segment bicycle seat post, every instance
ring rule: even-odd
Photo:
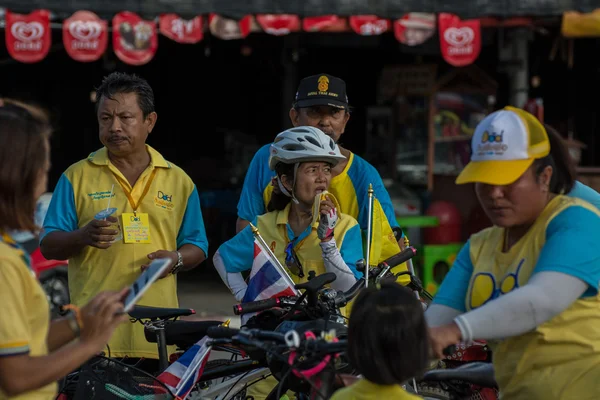
[[[167,369],[169,364],[166,339],[165,326],[165,321],[161,320],[148,322],[146,325],[148,329],[152,331],[156,334],[158,351],[159,357],[159,367],[161,372]]]

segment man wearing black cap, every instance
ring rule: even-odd
[[[368,223],[368,186],[372,183],[374,191],[374,223],[380,215],[382,238],[381,243],[383,248],[377,260],[371,259],[371,263],[379,262],[400,251],[398,244],[403,242],[403,235],[396,221],[390,197],[377,170],[365,160],[338,144],[340,151],[347,158],[332,169],[332,178],[329,190],[339,202],[343,212],[356,218],[362,230],[366,231]],[[318,74],[301,79],[289,116],[294,126],[312,126],[320,129],[337,143],[344,132],[350,116],[350,111],[346,89],[346,83],[340,78],[326,74]],[[274,173],[268,166],[270,143],[257,150],[247,172],[238,206],[237,232],[239,232],[259,215],[264,214],[274,187],[271,183]]]

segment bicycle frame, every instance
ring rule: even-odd
[[[239,377],[235,376],[227,380],[211,386],[205,389],[199,389],[197,392],[190,394],[189,400],[229,400],[247,385],[256,381],[267,377],[271,375],[269,368],[259,368]],[[209,380],[203,375],[201,382]],[[222,376],[211,378],[213,379],[217,379]],[[209,375],[210,371],[206,375]]]

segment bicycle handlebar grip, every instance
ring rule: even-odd
[[[391,267],[389,268],[394,268],[394,267],[403,263],[409,260],[416,255],[416,248],[410,246],[401,252],[390,257],[379,264],[378,266],[386,265]]]
[[[235,315],[239,315],[267,310],[277,306],[281,301],[277,298],[271,298],[269,299],[237,304],[233,306],[233,310]]]
[[[239,329],[225,327],[219,326],[212,326],[207,329],[207,336],[214,339],[228,339],[234,336],[239,333]]]

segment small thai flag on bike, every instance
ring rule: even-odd
[[[156,378],[167,386],[170,391],[180,399],[185,399],[195,385],[199,380],[203,372],[204,367],[208,359],[211,349],[206,343],[209,338],[205,336],[188,350]]]
[[[247,289],[243,298],[242,303],[267,299],[272,297],[289,296],[293,296],[296,294],[292,287],[288,284],[277,268],[274,266],[266,252],[262,250],[256,239],[254,240],[254,258]]]

